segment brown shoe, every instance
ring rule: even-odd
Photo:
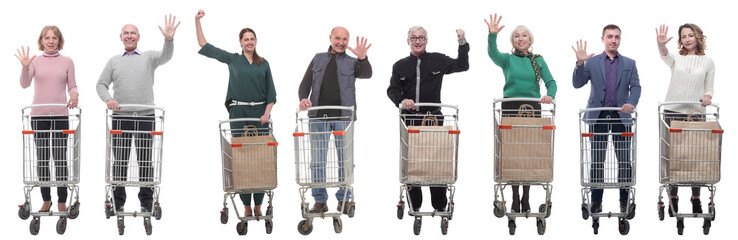
[[[344,213],[342,214],[349,214],[350,210],[350,207],[355,204],[352,202],[344,202],[340,201],[338,202],[337,211]],[[345,204],[345,208],[342,209],[342,208]]]
[[[313,207],[309,211],[309,213],[323,213],[328,211],[328,208],[325,202],[321,203],[315,203]]]

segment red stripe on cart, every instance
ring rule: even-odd
[[[336,136],[342,136],[346,134],[346,132],[344,131],[333,131],[333,135]]]
[[[297,133],[293,133],[293,137],[300,137],[305,136],[305,133],[303,132],[299,132]]]
[[[512,129],[512,125],[499,125],[499,129]]]
[[[593,137],[594,135],[594,133],[582,133],[582,137]]]
[[[408,129],[407,132],[410,133],[418,133],[421,131],[418,129]]]
[[[153,131],[152,130],[151,135],[155,135],[162,136],[163,134],[163,132],[161,131]]]
[[[110,134],[117,135],[121,134],[124,132],[121,130],[110,130]]]
[[[231,144],[232,149],[233,148],[238,147],[242,147],[243,144],[237,143],[239,144]]]
[[[673,133],[682,132],[682,129],[680,128],[671,128],[670,127],[669,132]]]
[[[62,133],[65,134],[75,134],[76,132],[76,130],[63,130]]]
[[[450,134],[454,134],[458,135],[460,134],[460,130],[449,130],[448,133]]]
[[[624,137],[633,137],[634,135],[634,133],[630,132],[624,132],[620,134]]]
[[[724,132],[724,130],[722,129],[712,129],[712,133],[721,134],[725,133]]]
[[[555,130],[556,128],[556,126],[554,125],[544,125],[542,128],[545,130]]]
[[[24,130],[23,129],[22,134],[26,135],[28,134],[32,134],[35,132],[32,130]]]
[[[266,145],[271,146],[278,146],[278,142],[270,142]]]

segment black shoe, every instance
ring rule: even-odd
[[[116,208],[116,212],[124,212],[124,207],[122,206],[117,206]]]
[[[622,213],[626,213],[627,211],[628,206],[627,201],[621,201],[620,204],[620,212]]]
[[[591,213],[598,213],[602,212],[602,206],[601,202],[592,202],[591,207],[590,209]]]
[[[445,212],[446,211],[445,208],[440,208],[442,209],[435,209],[435,212]]]
[[[309,213],[323,213],[328,211],[328,208],[326,203],[324,202],[322,203],[315,203],[312,209],[309,210]]]
[[[149,207],[143,206],[141,208],[141,212],[144,213],[152,212],[151,211],[151,209],[147,208]]]
[[[671,203],[669,206],[668,212],[670,217],[674,217],[674,213],[678,213],[678,203],[679,199],[677,198],[670,198]],[[672,213],[672,209],[673,207],[673,211]]]
[[[522,208],[522,212],[524,212],[529,213],[530,211],[530,206],[529,201],[525,200],[521,202]]]
[[[693,212],[694,213],[703,213],[701,204],[701,200],[699,199],[691,199],[692,206]]]
[[[40,210],[37,212],[50,212],[52,205],[53,207],[53,203],[52,201],[49,205],[49,208],[45,210]]]
[[[349,214],[350,210],[350,207],[354,204],[351,202],[344,202],[340,201],[338,202],[337,211],[344,213],[342,214]],[[345,208],[344,206],[345,204]]]
[[[514,197],[513,202],[511,207],[511,211],[517,213],[521,212],[520,211],[520,204],[521,206],[519,199],[515,198]]]

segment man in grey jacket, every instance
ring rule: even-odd
[[[343,27],[334,27],[329,36],[331,44],[327,52],[317,53],[308,66],[299,88],[300,109],[305,110],[312,106],[356,106],[355,83],[356,78],[370,78],[372,74],[372,68],[367,58],[366,53],[371,46],[364,37],[357,37],[357,44],[355,48],[348,47],[349,31]],[[351,117],[351,111],[341,110],[320,110],[309,112],[310,120],[310,132],[344,131],[348,123],[344,120]],[[311,147],[313,151],[311,161],[311,175],[314,182],[326,182],[326,163],[329,135],[322,134],[310,135]],[[325,188],[312,188],[312,195],[316,202],[310,212],[315,213],[328,212],[326,203],[328,196]],[[344,171],[342,146],[343,136],[335,135],[335,142],[339,165],[337,181],[344,181],[346,172],[352,173],[354,171]],[[348,215],[349,207],[350,191],[341,186],[336,194],[338,201],[338,210]],[[345,53],[346,48],[354,53],[358,58],[351,57]]]
[[[173,38],[179,23],[174,24],[176,18],[170,15],[165,17],[165,27],[158,26],[165,39],[162,51],[150,51],[142,52],[136,47],[140,37],[138,29],[135,25],[127,24],[121,30],[120,39],[124,45],[126,52],[114,56],[108,61],[97,83],[96,90],[102,101],[106,102],[108,109],[114,110],[111,130],[142,131],[151,131],[155,130],[153,109],[128,108],[121,111],[119,104],[131,104],[154,105],[153,85],[154,81],[154,72],[158,66],[162,65],[171,59],[173,52]],[[153,181],[152,152],[152,139],[150,134],[138,133],[123,133],[119,136],[115,136],[112,141],[113,159],[113,181],[126,181],[130,154],[131,139],[135,136],[136,153],[138,162],[138,181]],[[149,187],[141,187],[138,195],[141,205],[141,212],[150,212],[153,206],[153,189]],[[117,212],[122,212],[126,199],[125,187],[113,186],[114,203]],[[111,84],[113,85],[113,96],[108,92]]]

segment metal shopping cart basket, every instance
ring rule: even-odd
[[[508,217],[509,234],[514,236],[516,227],[515,218],[520,217],[534,217],[536,221],[538,234],[543,235],[546,229],[546,219],[550,216],[552,203],[551,201],[554,159],[555,103],[543,104],[540,109],[536,109],[530,104],[525,104],[518,108],[510,109],[504,107],[502,103],[513,102],[531,102],[536,105],[540,100],[536,98],[506,98],[494,100],[494,145],[495,149],[494,162],[495,195],[494,208],[494,215],[499,218]],[[538,209],[538,213],[522,212],[507,212],[504,190],[508,185],[528,185],[541,186],[545,192],[545,199]]]
[[[164,109],[157,106],[129,104],[120,104],[120,111],[106,110],[106,166],[106,192],[105,211],[106,217],[116,216],[119,235],[124,235],[124,216],[144,217],[144,226],[147,236],[152,233],[151,216],[158,220],[162,217],[162,211],[159,202],[159,185],[161,181],[162,154],[164,122]],[[153,202],[151,206],[141,206],[142,211],[122,211],[116,208],[114,192],[117,188],[138,187],[143,191],[147,189],[152,191]]]
[[[659,170],[660,182],[658,208],[659,219],[663,221],[665,217],[663,197],[664,192],[677,187],[706,187],[710,192],[710,201],[708,205],[708,213],[677,213],[673,210],[670,210],[669,215],[677,218],[677,230],[679,235],[683,235],[684,223],[684,218],[703,218],[703,234],[709,234],[711,223],[715,218],[715,207],[714,198],[716,189],[715,185],[720,181],[722,140],[723,130],[719,123],[719,107],[716,103],[703,109],[700,102],[667,102],[659,104],[659,141],[660,151]],[[689,114],[681,113],[667,110],[671,107],[676,107],[692,109]],[[669,201],[670,209],[674,208],[672,201]]]
[[[407,194],[407,201],[410,206],[408,212],[408,216],[414,216],[413,230],[415,235],[419,235],[421,229],[423,216],[441,216],[441,233],[446,236],[448,229],[448,221],[453,218],[454,206],[455,183],[457,179],[458,147],[460,131],[458,127],[458,106],[436,103],[415,103],[416,110],[404,110],[399,105],[400,145],[400,194],[397,206],[397,216],[399,220],[403,218],[405,203],[403,194]],[[414,211],[409,192],[411,188],[420,188],[421,186],[440,187],[450,192],[446,209],[442,212],[430,212]]]
[[[31,115],[31,110],[53,107],[58,108],[67,108],[66,104],[38,104],[22,108],[23,138],[23,175],[25,202],[19,206],[18,215],[23,220],[33,217],[30,224],[30,232],[33,236],[38,234],[40,227],[40,217],[59,216],[56,226],[57,234],[64,234],[67,226],[67,218],[74,219],[78,217],[80,204],[78,200],[79,192],[78,188],[80,169],[80,163],[81,109],[77,108],[70,109],[68,115],[60,115],[52,113],[45,115]],[[32,189],[37,188],[48,187],[67,188],[71,193],[68,200],[73,200],[72,205],[64,212],[54,212],[50,210],[46,212],[33,212],[31,195]]]
[[[300,221],[297,228],[300,233],[304,235],[311,234],[313,227],[313,218],[318,217],[323,218],[328,217],[332,218],[335,233],[340,233],[342,229],[341,215],[346,211],[351,219],[355,212],[353,184],[354,176],[353,168],[354,164],[353,142],[354,136],[354,107],[336,106],[318,106],[309,108],[305,111],[297,110],[296,115],[296,127],[293,134],[295,151],[296,182],[300,186],[301,206],[302,217],[306,220]],[[308,190],[314,188],[337,188],[351,193],[348,200],[345,195],[341,202],[346,202],[338,212],[309,213],[309,206],[305,195]],[[325,116],[310,117],[308,113],[321,110],[340,110],[342,113],[340,117],[331,117]]]
[[[621,235],[627,235],[630,229],[628,220],[635,216],[635,191],[636,177],[637,113],[635,109],[631,112],[631,117],[608,117],[600,119],[596,116],[587,116],[608,111],[612,114],[619,113],[620,107],[584,108],[579,112],[580,132],[581,136],[580,147],[580,173],[582,189],[582,216],[586,221],[591,215],[593,222],[593,228],[594,234],[598,234],[600,217],[618,217],[618,230]],[[627,192],[626,208],[616,212],[591,212],[590,192],[605,189],[619,189]]]
[[[224,199],[220,217],[221,224],[227,224],[229,212],[227,202],[229,198],[234,207],[235,214],[239,220],[236,230],[239,235],[245,235],[248,230],[248,221],[257,220],[265,220],[266,234],[271,234],[273,226],[272,190],[277,187],[277,142],[273,135],[271,120],[264,129],[247,124],[261,121],[257,118],[239,118],[221,121],[219,126],[221,149]],[[241,216],[234,198],[240,194],[254,194],[257,193],[265,193],[268,197],[268,207],[264,216]],[[243,128],[232,128],[232,124],[246,126]]]

